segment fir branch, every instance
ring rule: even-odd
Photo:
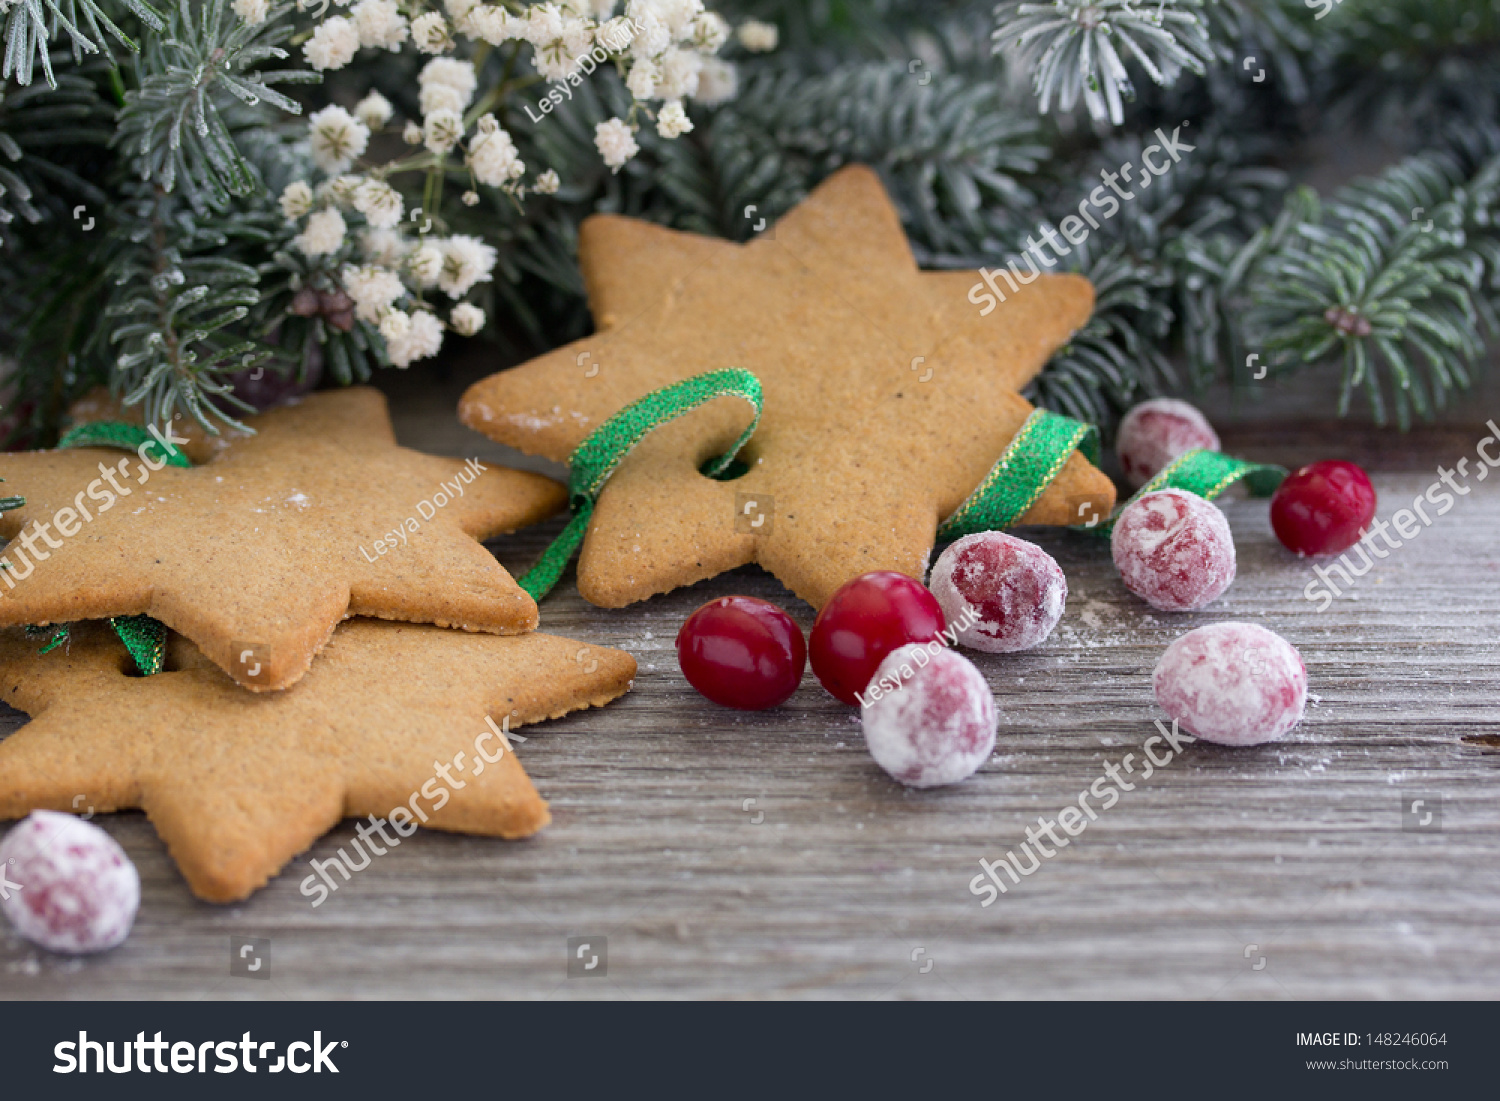
[[[293,6],[278,4],[261,24],[252,26],[240,20],[224,0],[203,0],[195,16],[190,0],[177,0],[164,36],[153,36],[139,60],[140,88],[127,93],[115,141],[126,151],[138,176],[172,193],[179,183],[196,213],[224,208],[231,196],[247,196],[258,186],[251,167],[232,136],[237,105],[256,108],[264,104],[292,114],[300,113],[300,105],[270,85],[317,82],[317,74],[304,70],[260,71],[255,67],[270,59],[284,59],[289,55],[275,44],[290,36],[291,27],[283,20]],[[241,125],[265,124],[264,112],[252,112]]]
[[[57,82],[50,53],[52,40],[61,32],[65,32],[70,40],[75,61],[84,55],[107,51],[109,37],[133,53],[140,48],[109,16],[96,0],[0,0],[0,14],[3,18],[4,57],[0,67],[0,80],[14,75],[19,85],[26,86],[32,83],[34,62],[39,61],[48,84],[56,88]],[[164,24],[159,12],[141,0],[118,0],[125,11],[153,31],[162,31]]]
[[[1272,370],[1341,360],[1344,374],[1338,412],[1347,414],[1354,391],[1362,388],[1377,423],[1385,423],[1387,389],[1401,428],[1408,427],[1413,410],[1425,419],[1444,406],[1449,391],[1470,385],[1470,368],[1482,357],[1478,299],[1486,280],[1486,260],[1469,246],[1466,224],[1494,224],[1500,157],[1484,165],[1473,181],[1464,181],[1459,166],[1449,156],[1435,154],[1408,160],[1341,193],[1322,213],[1309,195],[1300,200],[1312,211],[1283,247],[1257,264],[1249,329],[1264,348]],[[1477,184],[1474,195],[1461,184]]]
[[[1126,62],[1134,61],[1159,85],[1171,85],[1184,70],[1202,74],[1217,55],[1200,12],[1205,0],[1160,0],[1137,7],[1138,0],[1053,0],[1052,4],[1005,0],[994,9],[998,25],[993,35],[995,52],[1011,51],[1031,73],[1041,113],[1049,113],[1054,96],[1060,111],[1071,111],[1081,96],[1092,118],[1119,126],[1124,120],[1124,103],[1136,96]]]

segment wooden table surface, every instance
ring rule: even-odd
[[[972,655],[997,695],[1001,725],[994,758],[962,785],[918,793],[891,783],[865,752],[857,715],[807,680],[785,708],[742,714],[708,705],[683,681],[672,644],[684,615],[713,596],[740,592],[780,601],[806,629],[813,615],[766,574],[750,568],[619,611],[598,610],[578,598],[570,574],[542,607],[543,630],[629,650],[641,664],[634,691],[612,706],[528,729],[519,756],[555,815],[543,834],[519,843],[424,832],[380,858],[315,911],[297,889],[308,857],[326,858],[355,835],[346,822],[246,903],[220,907],[195,901],[141,814],[102,818],[141,870],[144,901],[133,933],[123,947],[94,959],[56,957],[0,931],[0,994],[15,998],[1126,998],[1495,998],[1500,989],[1500,476],[1474,490],[1321,614],[1301,594],[1312,573],[1274,541],[1263,500],[1226,503],[1239,551],[1239,579],[1207,612],[1157,615],[1125,591],[1100,543],[1069,532],[1035,534],[1066,570],[1071,590],[1064,621],[1043,648],[1023,655]],[[1190,628],[1234,617],[1266,625],[1301,648],[1313,695],[1305,722],[1280,744],[1234,750],[1199,744],[1127,794],[1080,838],[986,910],[967,888],[981,857],[997,858],[1155,732],[1150,672],[1166,644]],[[1500,401],[1493,383],[1442,425],[1409,436],[1282,417],[1313,408],[1289,390],[1224,433],[1227,450],[1290,463],[1347,455],[1372,466],[1385,518],[1473,450]],[[474,364],[443,376],[389,375],[402,442],[449,455],[503,458],[506,452],[458,426],[451,410]],[[230,937],[270,938],[267,982],[229,975]],[[502,562],[519,573],[560,528],[558,521],[492,544]],[[1441,805],[1440,830],[1403,831],[1403,793]],[[568,978],[569,937],[608,949],[588,977]],[[13,731],[25,718],[10,711],[0,729]]]

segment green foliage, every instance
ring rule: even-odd
[[[1171,85],[1184,70],[1201,74],[1216,57],[1202,10],[1205,0],[1158,0],[1154,5],[1133,0],[1055,0],[1051,3],[1005,0],[996,7],[997,26],[994,37],[996,51],[1013,50],[1031,74],[1042,113],[1048,112],[1055,97],[1059,111],[1071,111],[1081,97],[1092,117],[1119,125],[1124,121],[1124,103],[1135,98],[1135,90],[1126,62],[1135,62],[1157,85]]]
[[[949,268],[993,267],[1076,209],[1106,172],[1139,159],[1155,128],[1182,129],[1194,148],[1063,260],[1096,285],[1096,315],[1034,382],[1030,395],[1047,406],[1103,423],[1143,395],[1312,369],[1344,372],[1343,412],[1362,400],[1376,419],[1429,416],[1475,375],[1500,308],[1500,0],[1054,0],[731,0],[715,10],[777,23],[781,49],[753,56],[732,41],[724,53],[739,65],[740,95],[717,108],[690,104],[695,130],[669,142],[639,115],[613,68],[584,83],[554,112],[533,116],[540,85],[488,101],[531,170],[555,169],[562,188],[521,202],[486,187],[477,206],[443,208],[439,230],[481,236],[500,251],[494,281],[475,292],[511,356],[528,353],[583,333],[589,322],[575,256],[580,222],[599,210],[742,241],[845,163],[871,163],[883,176],[922,265]],[[389,360],[377,330],[342,308],[338,254],[308,259],[274,201],[285,184],[309,172],[299,105],[352,102],[378,84],[405,117],[418,117],[413,86],[419,58],[366,51],[312,97],[289,85],[316,80],[287,49],[309,18],[284,1],[262,25],[247,28],[221,0],[0,0],[0,296],[0,366],[8,442],[48,443],[71,399],[102,382],[158,419],[181,410],[211,425],[235,417],[234,375],[251,365],[308,378],[321,364],[334,382],[360,381]],[[1408,159],[1325,200],[1291,183],[1305,167],[1297,151],[1335,127],[1376,126]],[[635,117],[641,155],[612,173],[594,148],[594,126],[612,117]],[[481,93],[527,71],[502,47],[483,59]],[[420,182],[464,190],[468,174],[453,164]]]

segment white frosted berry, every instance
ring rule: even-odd
[[[0,840],[0,869],[11,885],[8,899],[0,899],[0,906],[21,936],[53,951],[78,954],[101,951],[123,943],[131,928],[141,899],[138,872],[122,848],[101,828],[69,814],[40,810],[31,813]]]
[[[1126,480],[1132,487],[1138,489],[1184,452],[1197,448],[1219,451],[1221,446],[1216,433],[1202,413],[1190,404],[1179,400],[1163,398],[1150,400],[1136,405],[1122,418],[1117,435],[1116,451]]]
[[[1205,607],[1225,591],[1236,576],[1236,556],[1231,530],[1222,512],[1215,505],[1196,495],[1179,489],[1164,489],[1146,495],[1131,503],[1119,516],[1111,536],[1112,556],[1128,589],[1162,611],[1189,611]]]
[[[1066,577],[1054,559],[1037,545],[993,530],[966,536],[947,547],[933,568],[929,587],[941,606],[948,626],[959,630],[959,644],[978,650],[994,653],[1022,651],[1038,646],[1051,634],[1064,611],[1067,595]]]
[[[1307,694],[1307,672],[1299,652],[1278,634],[1258,625],[1240,622],[1224,622],[1196,629],[1180,637],[1168,647],[1153,672],[1153,686],[1159,706],[1191,734],[1208,741],[1231,746],[1249,746],[1280,739],[1303,718]]]
[[[997,722],[994,698],[982,674],[968,659],[946,648],[939,642],[909,644],[887,654],[866,690],[862,721],[867,747],[879,766],[895,779],[909,786],[923,788],[955,783],[971,775],[993,751]]]

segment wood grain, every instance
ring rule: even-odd
[[[141,815],[102,819],[140,867],[145,898],[133,935],[121,949],[86,961],[56,957],[0,932],[0,989],[7,998],[1122,998],[1495,998],[1500,983],[1500,478],[1490,478],[1321,615],[1301,595],[1311,569],[1282,550],[1268,529],[1266,502],[1227,502],[1239,550],[1239,580],[1207,613],[1156,615],[1123,590],[1103,544],[1068,532],[1034,533],[1067,571],[1071,592],[1064,621],[1046,646],[1027,655],[973,655],[999,697],[1001,730],[995,758],[962,786],[916,793],[890,783],[864,751],[857,715],[808,680],[785,708],[741,714],[708,705],[683,682],[672,645],[683,616],[711,597],[738,591],[779,601],[807,628],[812,613],[751,568],[619,611],[599,611],[578,599],[570,575],[541,608],[544,630],[630,650],[642,664],[634,692],[617,704],[530,729],[519,754],[556,818],[538,838],[518,843],[421,833],[369,867],[315,911],[297,891],[303,860],[246,903],[222,908],[194,901]],[[1199,745],[1128,794],[1079,839],[986,910],[966,887],[979,862],[1017,846],[1039,814],[1052,815],[1155,730],[1149,673],[1166,644],[1191,627],[1229,618],[1251,619],[1287,636],[1305,655],[1316,702],[1285,743],[1238,751]],[[1440,429],[1371,449],[1375,437],[1326,425],[1242,422],[1225,436],[1248,457],[1310,459],[1357,446],[1373,450],[1383,517],[1430,485],[1435,465],[1472,455],[1485,418],[1500,413],[1493,386]],[[474,365],[443,380],[398,378],[392,386],[402,442],[457,456],[502,457],[502,450],[457,426],[451,410]],[[272,938],[269,982],[229,977],[230,935]],[[608,937],[607,976],[567,978],[568,936]],[[1402,832],[1402,792],[1442,796],[1442,832]],[[492,544],[508,568],[524,569],[560,527],[558,522]],[[324,858],[354,835],[346,822],[307,855]]]

